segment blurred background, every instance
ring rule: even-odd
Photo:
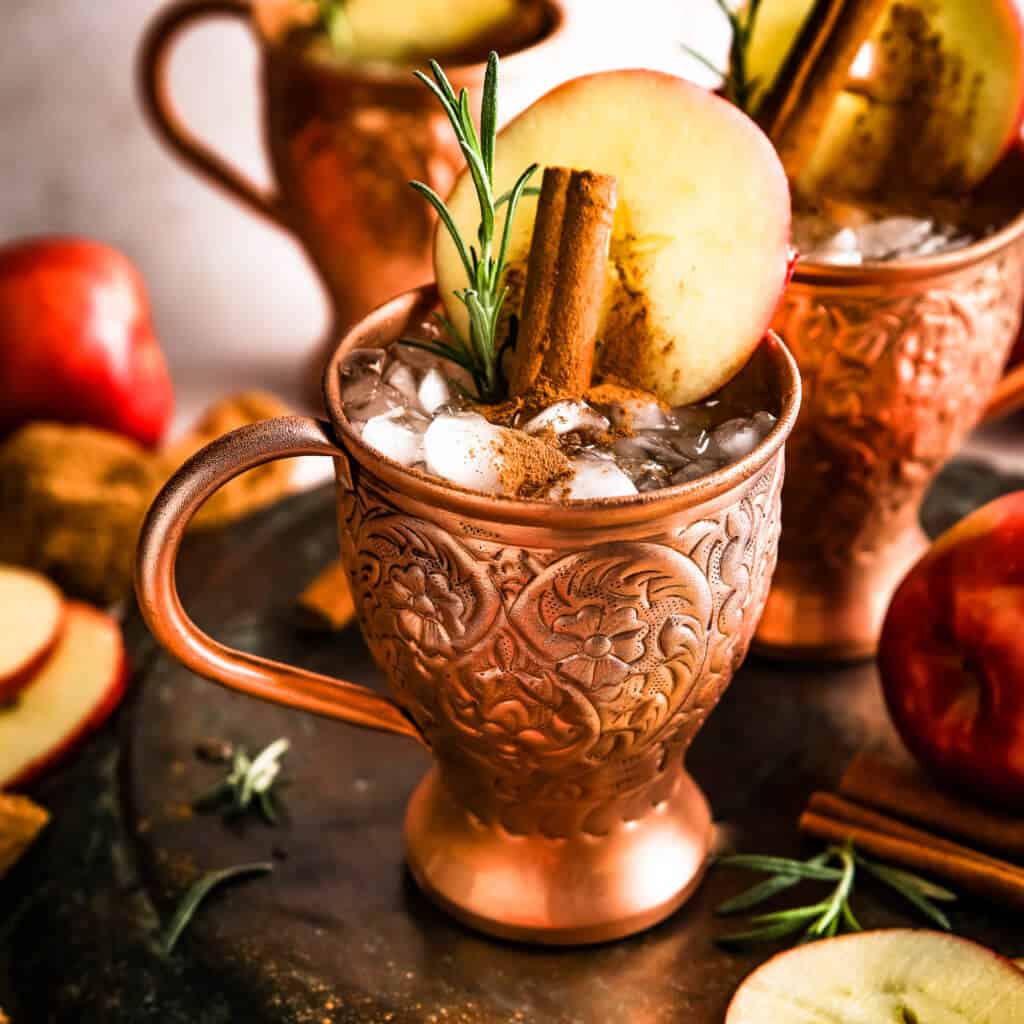
[[[162,5],[160,0],[111,0],[95,5],[67,0],[4,0],[3,33],[0,37],[0,113],[8,141],[0,149],[0,222],[3,239],[54,232],[84,234],[121,248],[140,268],[149,287],[157,332],[170,363],[177,396],[175,427],[178,434],[213,397],[254,387],[266,388],[299,407],[309,402],[309,363],[327,326],[327,305],[320,285],[298,244],[198,178],[164,149],[147,124],[136,96],[135,53],[145,25]],[[261,143],[256,48],[248,29],[227,21],[209,23],[181,40],[172,65],[172,90],[188,123],[256,181],[270,182]],[[586,35],[583,70],[639,65],[661,68],[707,83],[710,74],[682,51],[684,42],[714,57],[724,56],[729,33],[712,0],[569,0],[583,17],[577,31]],[[983,453],[1003,464],[1024,465],[1011,421],[982,433]]]
[[[299,405],[307,395],[307,363],[327,325],[327,307],[320,285],[297,244],[188,172],[161,144],[145,122],[135,91],[135,51],[145,25],[162,5],[160,0],[108,0],[99,4],[68,0],[3,0],[3,33],[0,37],[0,115],[8,140],[0,149],[0,223],[4,239],[40,233],[80,233],[120,247],[141,270],[150,290],[158,336],[171,365],[177,396],[176,423],[179,432],[209,400],[229,391],[261,386]],[[217,21],[189,34],[179,45],[172,67],[173,92],[190,125],[256,181],[269,182],[260,136],[256,48],[246,27]],[[639,65],[659,67],[706,81],[709,75],[681,50],[682,39],[710,54],[725,54],[727,29],[712,0],[632,0],[626,7],[615,0],[573,0],[572,7],[586,9],[587,69]]]

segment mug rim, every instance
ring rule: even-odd
[[[782,339],[769,329],[750,357],[766,349],[781,380],[779,416],[772,430],[749,454],[723,468],[692,481],[634,495],[567,502],[518,498],[487,494],[442,481],[424,471],[406,467],[373,449],[358,435],[345,414],[341,397],[340,363],[353,350],[364,347],[385,347],[395,341],[394,325],[408,322],[421,309],[425,315],[440,300],[434,283],[412,289],[384,303],[347,332],[336,347],[324,370],[323,387],[326,408],[339,446],[366,471],[405,496],[475,518],[517,525],[538,525],[587,529],[642,522],[659,518],[700,505],[750,480],[778,454],[797,421],[801,397],[801,380],[796,361]]]
[[[295,47],[287,45],[283,38],[273,38],[260,14],[261,0],[253,0],[251,23],[263,47],[277,57],[291,60],[315,72],[329,77],[343,79],[355,77],[374,85],[406,86],[410,84],[412,72],[425,66],[427,60],[392,63],[382,60],[340,63],[335,66],[325,62],[312,60]],[[568,21],[568,12],[565,0],[539,0],[545,7],[548,21],[544,33],[528,44],[499,55],[503,67],[518,67],[558,41],[564,34]],[[444,72],[456,87],[471,86],[482,82],[486,71],[486,60],[468,63],[459,62],[445,63]]]
[[[792,283],[815,285],[887,285],[939,276],[961,270],[1001,252],[1024,238],[1024,203],[1015,214],[997,230],[963,247],[944,252],[902,260],[880,261],[866,261],[857,265],[845,265],[813,260],[799,260],[795,266]],[[1016,141],[997,167],[1015,158],[1024,165],[1024,138]]]

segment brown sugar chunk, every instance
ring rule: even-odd
[[[50,815],[46,810],[24,796],[0,793],[0,879],[4,876],[24,854],[50,820]],[[0,1010],[0,1024],[7,1019]]]

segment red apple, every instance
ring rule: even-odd
[[[173,407],[173,391],[165,360],[154,334],[143,279],[124,255],[103,244],[79,238],[43,238],[15,243],[0,250],[0,435],[38,419],[88,424],[125,435],[149,447],[159,442],[170,420]]]
[[[11,700],[33,677],[55,647],[64,623],[65,605],[61,591],[44,576],[28,570],[0,564],[0,703]]]
[[[109,716],[124,695],[127,678],[127,664],[120,628],[113,618],[82,603],[68,602],[67,621],[61,638],[52,654],[11,706],[0,711],[0,790],[25,785],[67,755]]]
[[[892,598],[880,639],[879,668],[890,714],[907,747],[934,776],[983,800],[1024,812],[1024,494],[1022,490],[991,502],[942,535],[912,569]]]

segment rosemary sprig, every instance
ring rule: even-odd
[[[345,9],[347,0],[316,0],[319,16],[319,26],[327,36],[329,41],[336,52],[348,52],[352,47],[354,42],[351,24]]]
[[[954,893],[910,872],[869,860],[857,852],[851,842],[841,846],[831,846],[823,853],[804,861],[769,856],[739,855],[719,858],[717,864],[768,874],[769,878],[720,905],[715,913],[724,916],[748,911],[803,881],[833,882],[833,889],[825,899],[806,905],[755,915],[749,919],[750,929],[721,937],[717,940],[720,945],[734,949],[783,938],[803,930],[802,942],[834,936],[841,930],[861,931],[861,926],[850,905],[859,868],[899,894],[933,924],[947,931],[951,930],[950,920],[935,903],[956,900]]]
[[[194,806],[199,810],[222,809],[229,817],[245,813],[255,803],[265,821],[273,825],[278,823],[279,816],[273,789],[281,770],[281,760],[290,747],[289,740],[280,737],[250,759],[245,748],[240,747],[235,750],[229,773],[222,781],[194,801]]]
[[[248,875],[269,873],[273,871],[273,864],[266,862],[259,862],[229,867],[221,870],[209,872],[196,881],[185,894],[160,939],[160,947],[165,956],[170,954],[200,906],[213,889],[229,881]]]
[[[479,135],[470,112],[468,93],[464,87],[457,96],[437,61],[430,61],[431,77],[417,70],[416,77],[431,90],[444,109],[467,164],[477,196],[481,216],[475,245],[464,240],[444,202],[428,184],[415,180],[409,184],[432,204],[453,242],[466,273],[467,287],[454,292],[470,316],[468,340],[447,317],[436,317],[448,338],[431,343],[406,339],[405,343],[450,360],[470,373],[479,398],[486,402],[500,401],[507,393],[497,332],[508,289],[504,281],[512,225],[518,205],[538,167],[535,163],[524,170],[510,190],[496,198],[494,194],[494,166],[498,113],[498,56],[493,51],[489,56],[482,95]],[[508,206],[500,236],[497,229],[499,211]]]
[[[716,4],[728,21],[731,31],[728,70],[722,70],[702,53],[685,44],[683,48],[689,55],[720,77],[722,90],[727,99],[746,113],[752,114],[754,97],[759,85],[759,79],[749,77],[748,53],[762,0],[748,0],[738,9],[734,10],[727,0],[715,0]]]

